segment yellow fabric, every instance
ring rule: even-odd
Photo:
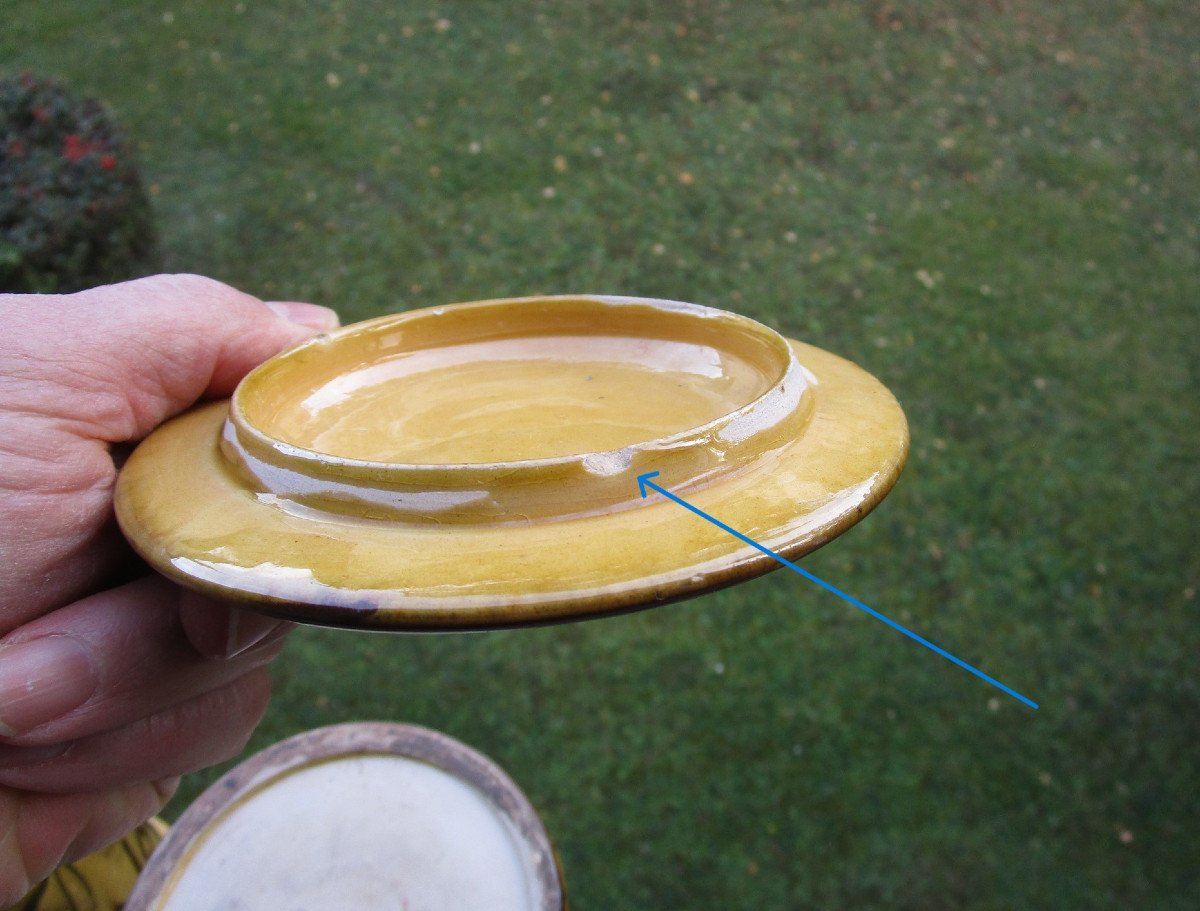
[[[13,911],[119,911],[132,889],[139,873],[145,866],[152,852],[167,831],[167,824],[156,818],[148,821],[119,841],[74,863],[58,868],[55,872],[14,907]]]

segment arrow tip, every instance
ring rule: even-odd
[[[647,484],[651,478],[659,476],[661,472],[655,471],[653,472],[648,472],[638,476],[637,480],[642,499],[647,497]]]

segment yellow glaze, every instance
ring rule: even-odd
[[[124,467],[117,489],[117,516],[126,535],[152,566],[184,583],[252,602],[268,613],[324,624],[401,629],[487,628],[585,617],[692,595],[759,574],[777,565],[770,558],[658,494],[640,497],[637,475],[658,470],[656,482],[748,536],[791,558],[810,551],[855,523],[888,492],[904,463],[908,431],[899,405],[878,381],[848,362],[731,313],[676,302],[604,297],[559,297],[490,301],[411,312],[361,323],[303,344],[262,365],[242,382],[231,401],[205,405],[169,422],[142,443]]]
[[[443,464],[527,460],[617,449],[642,441],[671,435],[711,422],[764,393],[771,383],[754,365],[707,345],[596,334],[508,338],[394,354],[329,378],[287,407],[264,418],[263,428],[284,441],[329,455],[393,463]]]

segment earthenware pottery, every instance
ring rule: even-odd
[[[128,911],[208,911],[215,908],[274,909],[301,908],[338,909],[406,908],[445,911],[565,911],[562,877],[546,830],[527,798],[498,766],[458,740],[425,728],[399,724],[357,723],[317,729],[286,740],[244,761],[210,787],[181,816],[152,855],[124,908]]]
[[[778,565],[770,556],[650,488],[645,498],[638,477],[656,471],[655,483],[756,542],[792,560],[827,542],[862,518],[892,488],[906,457],[908,438],[903,412],[887,389],[857,366],[737,314],[674,301],[572,295],[488,301],[388,315],[312,339],[266,362],[247,376],[229,401],[207,403],[166,423],[140,445],[123,468],[116,494],[117,517],[126,536],[152,567],[181,582],[293,620],[340,626],[408,630],[489,628],[584,618],[683,598],[756,576]]]

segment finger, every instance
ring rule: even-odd
[[[155,276],[65,296],[0,295],[5,331],[0,336],[0,438],[4,439],[3,506],[6,572],[0,576],[0,631],[11,629],[88,591],[110,570],[111,555],[103,541],[117,472],[108,446],[142,438],[160,423],[205,396],[228,395],[248,370],[293,344],[338,323],[333,310],[295,302],[266,303],[218,282],[195,275]]]
[[[124,727],[78,740],[57,758],[0,770],[0,785],[28,791],[59,793],[101,790],[186,774],[224,761],[240,753],[267,707],[270,691],[270,671],[260,667],[216,691],[209,692],[152,716],[140,719]]]
[[[215,280],[193,275],[162,275],[66,295],[38,297],[35,303],[11,307],[0,355],[24,366],[11,381],[12,406],[29,415],[49,414],[82,439],[122,442],[138,438],[205,395],[227,395],[248,371],[273,355],[321,330],[337,325],[333,310],[283,301],[273,306]],[[46,383],[57,393],[47,397]]]
[[[153,571],[128,543],[114,519],[105,524],[91,540],[82,544],[79,556],[83,560],[88,560],[91,565],[90,577],[93,581],[87,591],[97,591],[115,587],[151,574]]]
[[[325,307],[305,302],[285,301],[265,301],[266,305],[286,320],[318,332],[330,332],[341,324],[335,311]]]
[[[273,659],[282,647],[288,625],[274,620],[255,627],[255,642],[229,659],[207,657],[199,653],[180,622],[180,599],[187,599],[193,611],[206,610],[209,628],[229,624],[243,612],[184,591],[161,577],[151,576],[76,602],[29,623],[0,641],[0,739],[15,746],[39,746],[61,743],[120,727],[223,686]],[[230,632],[216,636],[228,647]]]
[[[59,866],[79,859],[117,840],[162,808],[175,791],[177,780],[154,783],[142,783],[98,793],[54,795],[0,789],[0,908],[6,908],[20,900],[29,890]]]
[[[248,610],[240,609],[193,591],[184,589],[180,591],[179,614],[184,632],[198,653],[209,658],[225,660],[234,658],[264,643],[268,638],[275,639],[294,628],[294,624]]]

